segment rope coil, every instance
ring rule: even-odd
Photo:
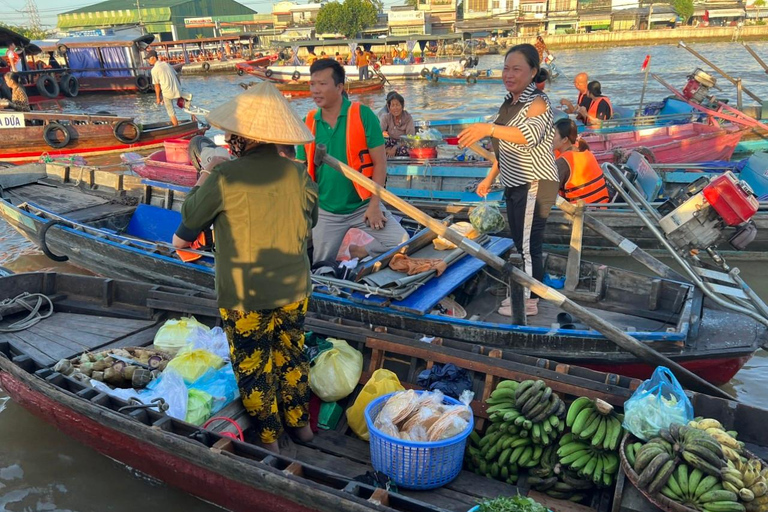
[[[0,326],[0,332],[6,333],[17,332],[24,330],[33,326],[42,320],[51,316],[54,311],[53,304],[49,297],[43,294],[23,292],[15,297],[4,300],[0,302],[0,322],[3,318],[3,313],[15,305],[19,305],[28,310],[29,314],[24,318],[13,323],[6,327]],[[43,313],[39,313],[44,304],[45,300],[48,304],[49,311]],[[30,302],[37,297],[37,301],[33,306]]]

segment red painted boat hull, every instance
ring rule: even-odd
[[[155,180],[182,186],[191,187],[197,182],[197,173],[195,168],[189,163],[184,164],[167,162],[165,150],[161,150],[151,154],[142,165],[133,166],[132,169],[140,176],[147,179]]]
[[[0,372],[0,384],[13,400],[33,414],[75,439],[107,456],[202,499],[216,504],[232,511],[254,512],[306,512],[310,509],[295,503],[278,494],[269,493],[224,476],[177,455],[164,450],[160,446],[146,442],[140,437],[140,428],[136,429],[137,435],[130,435],[108,427],[87,417],[35,390],[6,372]]]
[[[715,160],[729,160],[732,155],[744,132],[737,129],[694,123],[656,127],[639,130],[604,134],[594,133],[585,133],[581,136],[588,144],[600,163],[611,163],[615,161],[614,150],[626,151],[642,147],[650,149],[655,163],[700,162]]]
[[[745,355],[740,357],[699,359],[684,361],[678,361],[682,366],[716,386],[720,386],[729,382],[747,362],[751,359],[752,355]],[[641,379],[648,379],[655,369],[651,366],[639,363],[607,364],[581,362],[580,365],[600,372],[617,373],[629,377]]]

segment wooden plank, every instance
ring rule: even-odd
[[[584,220],[584,201],[580,199],[576,206],[572,222],[572,229],[570,247],[566,269],[565,290],[575,290],[579,283],[581,265],[582,243]]]
[[[553,512],[594,512],[594,508],[564,500],[557,499],[540,492],[532,490],[528,492],[528,497],[532,498],[539,503],[543,505]]]
[[[45,166],[38,164],[30,164],[22,166],[4,168],[0,176],[0,187],[5,190],[17,187],[35,183],[39,180],[46,178]]]
[[[32,359],[41,366],[49,366],[56,363],[56,359],[20,338],[14,333],[0,333],[0,342],[7,342],[17,351],[22,354],[28,355]]]

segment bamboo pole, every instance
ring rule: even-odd
[[[364,188],[437,234],[452,242],[468,254],[481,260],[496,270],[509,275],[511,279],[520,285],[529,289],[543,299],[551,302],[564,311],[576,316],[588,326],[599,332],[623,350],[630,353],[651,366],[663,365],[670,369],[685,387],[722,398],[733,399],[732,396],[673,361],[632,337],[600,317],[569,299],[561,293],[545,285],[484,248],[475,242],[466,238],[453,229],[436,220],[385,188],[328,154],[324,145],[317,145],[315,153],[315,165],[325,164],[340,172],[352,182]]]

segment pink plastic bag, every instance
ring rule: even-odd
[[[343,240],[337,255],[336,258],[339,261],[343,261],[351,259],[349,251],[349,246],[353,244],[359,246],[364,246],[374,240],[372,236],[357,228],[350,228],[347,232]]]

